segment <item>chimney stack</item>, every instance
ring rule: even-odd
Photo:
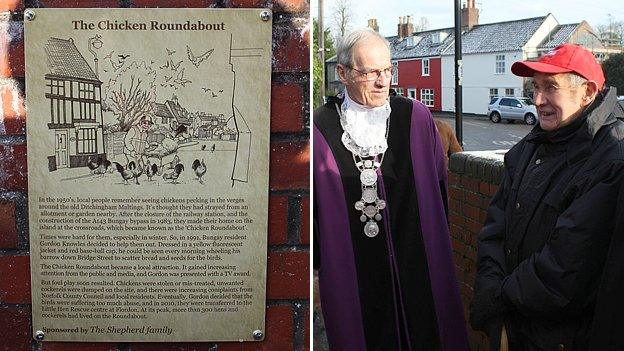
[[[412,16],[403,16],[399,17],[399,22],[398,26],[397,33],[400,39],[413,35],[414,30],[414,26]]]
[[[461,10],[461,14],[462,30],[465,31],[472,29],[474,26],[479,24],[479,11],[475,5],[475,0],[467,0],[467,3],[463,6]]]
[[[377,19],[373,18],[374,19],[368,19],[368,27],[374,30],[375,32],[379,32],[379,25],[378,27]]]

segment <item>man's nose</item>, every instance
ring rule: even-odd
[[[539,91],[535,91],[534,94],[534,101],[536,106],[540,106],[544,104],[545,104],[546,100],[543,93]]]
[[[390,74],[383,73],[383,70],[377,77],[377,78],[375,81],[376,84],[382,86],[383,86],[387,85],[390,80],[391,76]]]

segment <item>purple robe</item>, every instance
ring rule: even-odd
[[[329,343],[332,350],[415,350],[467,351],[468,347],[463,310],[455,277],[446,211],[447,173],[439,137],[429,110],[419,102],[399,97],[391,99],[392,112],[390,119],[387,150],[378,173],[378,195],[387,201],[387,208],[380,211],[384,218],[379,222],[380,232],[375,238],[366,237],[354,204],[361,196],[359,173],[353,162],[351,154],[341,143],[342,130],[335,104],[341,101],[330,102],[315,111],[313,160],[314,168],[314,265],[319,271],[321,301]]]

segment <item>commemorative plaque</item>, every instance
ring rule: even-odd
[[[27,127],[33,330],[34,337],[49,341],[247,341],[263,339],[265,310],[271,59],[271,12],[263,9],[36,9],[25,11],[25,44],[28,123]]]

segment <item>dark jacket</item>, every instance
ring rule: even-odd
[[[490,333],[492,350],[497,350],[502,323],[506,326],[511,350],[587,350],[598,286],[614,228],[617,195],[624,181],[624,119],[624,112],[617,102],[615,88],[604,93],[579,117],[569,125],[552,132],[546,132],[537,126],[505,155],[505,172],[499,188],[488,210],[486,222],[478,238],[478,266],[470,318],[473,328]]]
[[[592,329],[590,347],[590,351],[620,351],[624,350],[624,326],[622,319],[624,312],[624,270],[624,186],[622,186],[617,200],[618,206],[615,217],[616,223],[600,285],[597,300]]]

